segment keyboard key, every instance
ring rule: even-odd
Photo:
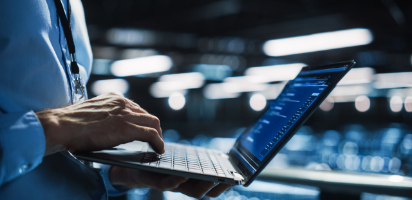
[[[158,167],[163,168],[172,168],[172,167],[171,163],[166,163],[160,162],[162,163],[159,163]]]

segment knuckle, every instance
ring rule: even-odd
[[[156,138],[157,132],[154,128],[147,128],[147,131],[146,131],[148,135],[150,138],[151,139],[152,139]]]
[[[119,96],[123,97],[123,95],[118,92],[108,92],[107,95],[114,96]]]
[[[119,97],[121,96],[117,97],[114,99],[114,102],[117,104],[115,105],[122,107],[120,108],[125,108],[126,106],[127,101],[126,100],[124,97]]]
[[[160,119],[157,117],[152,115],[152,119],[156,126],[157,124],[159,127],[160,123]]]

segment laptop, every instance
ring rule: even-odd
[[[228,153],[220,152],[216,150],[201,147],[172,143],[165,143],[165,153],[160,155],[155,153],[147,143],[136,141],[118,146],[114,148],[98,151],[72,153],[78,158],[83,160],[138,169],[179,176],[234,185],[249,186],[272,159],[291,138],[320,105],[350,69],[355,65],[353,60],[322,66],[304,66],[295,79],[288,82],[277,98],[268,104],[267,109],[259,119],[239,136],[234,145]]]

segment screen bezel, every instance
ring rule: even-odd
[[[240,153],[237,155],[246,156],[242,155],[240,147],[240,141],[241,140],[237,139],[235,144],[229,152],[229,158],[232,164],[239,169],[245,179],[241,185],[247,186],[251,184],[251,183],[261,172],[273,158],[293,136],[306,121],[314,112],[326,98],[336,86],[339,81],[345,76],[356,63],[353,59],[350,61],[345,61],[327,65],[319,66],[309,66],[302,68],[301,72],[314,70],[336,68],[342,67],[342,65],[347,65],[347,69],[343,73],[341,77],[333,82],[330,83],[331,87],[327,87],[312,104],[308,109],[296,122],[289,130],[284,137],[280,139],[278,143],[266,156],[261,162],[261,164],[254,174],[250,173],[246,166],[242,162],[236,155],[235,151]],[[245,134],[254,125],[251,125],[241,134]],[[262,115],[266,112],[268,108],[266,108]]]

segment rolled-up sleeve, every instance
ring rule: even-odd
[[[36,168],[42,161],[45,151],[45,138],[42,126],[36,115],[33,111],[26,111],[3,113],[0,110],[0,186],[7,182],[16,178]]]

